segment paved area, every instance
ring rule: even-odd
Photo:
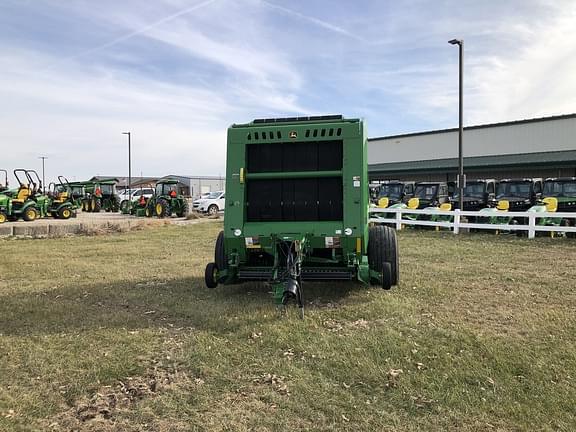
[[[152,222],[158,218],[145,218],[117,213],[108,213],[104,212],[96,213],[87,213],[79,212],[76,218],[72,218],[65,220],[50,218],[44,218],[31,222],[21,221],[0,223],[0,237],[11,236],[45,236],[69,234],[74,234],[87,231],[87,229],[113,225],[122,228],[129,228],[133,226]],[[188,220],[185,218],[170,217],[161,220],[169,223],[180,224],[194,223],[196,221],[204,220],[204,218]]]

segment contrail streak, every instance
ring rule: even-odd
[[[293,10],[263,0],[261,2],[271,8],[276,9],[288,14],[299,18],[312,23],[318,26],[331,31],[351,38],[360,41],[365,42],[369,42],[364,39],[352,33],[345,29],[314,17],[309,16]]]
[[[119,37],[113,40],[98,46],[92,48],[69,57],[64,58],[59,61],[49,66],[45,69],[49,69],[63,62],[76,59],[111,47],[136,36],[144,33],[158,26],[184,15],[211,4],[218,0],[207,0],[185,9],[184,9],[163,18],[153,23]]]

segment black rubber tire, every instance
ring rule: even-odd
[[[110,206],[111,204],[110,211],[113,212],[119,212],[120,210],[120,200],[119,196],[115,195],[114,194],[110,200]]]
[[[182,198],[181,203],[182,201],[182,206],[181,204],[179,211],[175,214],[179,217],[182,217],[187,216],[188,212],[188,204],[186,200],[187,199]]]
[[[127,214],[124,212],[127,212],[129,205],[129,200],[122,200],[120,204],[120,208],[121,212]]]
[[[389,263],[391,267],[391,273],[392,285],[398,285],[399,281],[399,261],[397,237],[395,230],[388,226],[377,225],[369,228],[368,256],[369,266],[371,270],[381,273],[385,262]]]
[[[152,217],[153,215],[153,207],[152,207],[149,205],[147,205],[145,209],[145,216],[148,217]]]
[[[8,218],[7,217],[6,213],[4,211],[0,211],[0,224],[1,224],[7,221]]]
[[[72,207],[67,206],[67,207],[61,207],[57,214],[58,218],[63,219],[69,219],[71,217],[72,217],[73,212],[71,208]]]
[[[223,270],[227,268],[227,263],[224,246],[224,232],[220,231],[217,238],[215,246],[215,255],[214,260],[217,268]]]
[[[218,206],[215,204],[211,205],[210,205],[207,211],[208,214],[212,216],[215,215],[217,215],[219,211]]]
[[[171,213],[169,204],[165,199],[161,198],[156,202],[154,209],[155,211],[155,215],[159,218],[169,217]]]
[[[215,288],[217,285],[217,281],[215,277],[215,273],[217,269],[217,268],[215,263],[210,263],[206,265],[205,274],[205,283],[208,288]]]
[[[32,207],[28,207],[22,214],[22,217],[24,221],[33,221],[39,218],[39,212],[37,208],[33,206],[30,206]],[[31,213],[34,212],[34,214]]]
[[[390,263],[385,261],[382,265],[382,288],[385,290],[389,290],[393,286],[392,271],[392,267]]]
[[[96,213],[100,212],[102,207],[102,203],[100,199],[94,198],[93,197],[91,204],[91,211]]]

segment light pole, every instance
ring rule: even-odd
[[[42,192],[45,193],[45,159],[46,159],[49,157],[41,156],[38,158],[42,159]]]
[[[459,129],[458,140],[459,166],[458,179],[459,201],[459,207],[462,212],[463,209],[463,201],[464,189],[466,181],[464,174],[463,161],[463,49],[464,43],[463,39],[453,39],[449,41],[450,44],[459,46]]]
[[[131,206],[131,132],[124,132],[121,134],[124,134],[128,136],[128,201],[129,209]]]

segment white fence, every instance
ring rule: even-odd
[[[369,209],[371,216],[369,222],[394,225],[398,231],[407,225],[440,227],[448,229],[457,234],[463,229],[472,229],[502,231],[528,231],[528,238],[534,238],[537,232],[576,233],[576,213],[558,212],[489,212],[452,210],[448,211],[428,209],[416,210],[411,209],[383,208],[374,207]],[[480,217],[488,219],[492,217],[517,218],[527,218],[529,224],[507,224],[473,223],[466,221],[470,217]],[[537,218],[568,219],[572,221],[571,226],[538,225]],[[434,215],[443,216],[451,221],[412,220],[403,217],[403,215]],[[383,217],[372,217],[380,213]],[[395,216],[386,218],[385,214]]]

